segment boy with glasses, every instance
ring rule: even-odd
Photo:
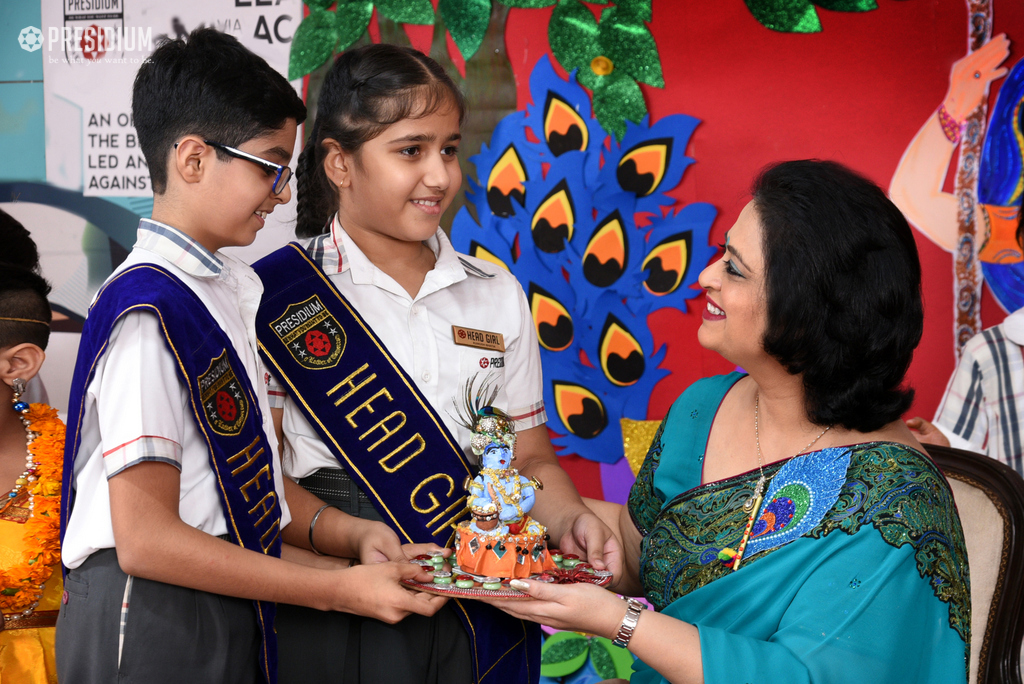
[[[348,517],[282,477],[262,366],[256,348],[255,315],[263,288],[251,268],[219,250],[252,242],[270,212],[290,199],[288,164],[305,107],[286,80],[232,37],[201,28],[183,40],[164,42],[140,69],[133,88],[133,118],[150,170],[155,195],[152,219],[141,220],[135,249],[98,292],[85,325],[71,395],[61,514],[63,558],[67,571],[57,635],[57,664],[62,682],[274,682],[276,674],[274,602],[281,601],[328,610],[342,610],[394,622],[410,613],[433,614],[445,600],[403,589],[399,580],[419,575],[389,527]],[[352,567],[332,555],[377,564]],[[317,555],[308,551],[316,527]]]

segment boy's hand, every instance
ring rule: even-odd
[[[341,594],[335,598],[334,609],[377,619],[390,624],[395,624],[411,613],[427,616],[435,614],[448,600],[444,597],[408,589],[400,583],[404,579],[413,579],[423,582],[431,582],[432,575],[417,565],[404,561],[355,566],[343,571],[353,583],[339,584]],[[360,587],[360,591],[351,591],[352,586]]]
[[[949,447],[950,443],[944,434],[932,423],[920,417],[914,417],[906,421],[907,426],[912,430],[916,432],[917,439],[922,443]]]

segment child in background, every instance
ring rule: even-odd
[[[417,573],[387,526],[351,518],[331,509],[313,517],[321,502],[281,476],[261,364],[256,353],[253,318],[264,288],[251,269],[219,249],[250,244],[270,212],[290,199],[288,164],[305,107],[285,78],[232,37],[210,29],[196,29],[186,40],[165,41],[138,71],[133,90],[133,117],[155,188],[153,219],[142,219],[133,251],[98,293],[85,324],[71,395],[62,505],[65,592],[58,622],[57,656],[60,678],[67,682],[275,682],[274,601],[286,601],[325,610],[346,610],[394,622],[410,612],[433,614],[445,601],[408,592],[399,581]],[[368,562],[391,558],[404,561],[352,568],[306,551],[314,526],[322,550]]]
[[[0,482],[5,489],[0,500],[0,589],[0,607],[3,613],[0,628],[0,681],[27,684],[53,684],[58,680],[54,656],[54,629],[62,590],[59,541],[59,495],[65,429],[55,409],[40,403],[27,404],[22,396],[26,385],[38,372],[44,360],[50,331],[51,311],[46,297],[51,289],[39,273],[38,252],[27,230],[8,214],[0,210],[0,244],[5,245],[0,268]]]
[[[438,223],[462,184],[458,155],[465,104],[457,88],[435,61],[412,49],[380,44],[349,51],[338,58],[321,88],[317,119],[298,163],[298,236],[313,238],[301,249],[289,246],[255,265],[266,287],[256,331],[274,377],[269,394],[282,435],[284,472],[323,500],[366,519],[384,520],[409,541],[446,543],[464,507],[463,479],[474,469],[467,458],[471,434],[454,418],[453,403],[487,385],[493,404],[514,418],[518,438],[515,468],[544,482],[533,513],[563,550],[585,553],[594,567],[618,570],[619,550],[611,531],[586,508],[556,457],[547,434],[537,336],[523,290],[511,274],[484,261],[456,253]],[[431,618],[411,616],[393,627],[371,620],[281,605],[279,625],[283,682],[407,683],[536,681],[539,674],[539,631],[472,601],[456,601]]]

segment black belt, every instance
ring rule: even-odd
[[[340,510],[356,517],[374,520],[383,521],[382,516],[377,512],[368,496],[350,476],[345,469],[337,468],[323,468],[308,476],[299,480],[298,484],[325,502],[337,506]]]

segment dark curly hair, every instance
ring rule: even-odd
[[[347,51],[338,57],[323,83],[319,96],[316,119],[296,166],[297,192],[297,237],[312,237],[327,231],[326,223],[338,209],[338,192],[326,175],[323,165],[327,150],[323,143],[324,139],[334,139],[345,152],[354,153],[389,126],[405,118],[427,116],[448,106],[454,106],[459,113],[461,125],[465,117],[464,96],[436,61],[414,49],[381,43],[370,45]]]
[[[135,78],[132,96],[132,113],[140,147],[146,159],[155,195],[165,193],[168,178],[167,161],[174,144],[184,136],[193,134],[234,147],[278,129],[290,118],[301,124],[306,119],[306,109],[301,99],[285,78],[232,36],[213,29],[200,27],[192,31],[186,39],[164,40],[141,66]],[[217,148],[218,159],[229,160],[228,154]]]
[[[870,432],[899,418],[911,405],[914,391],[901,385],[924,329],[920,263],[912,231],[903,215],[876,184],[835,162],[803,160],[779,163],[764,169],[752,185],[753,204],[761,224],[766,277],[767,323],[762,346],[792,374],[802,374],[808,418],[817,425],[840,425],[851,430]]]
[[[38,250],[29,233],[22,224],[0,209],[0,242],[5,248],[0,256],[0,319],[16,318],[25,320],[0,320],[0,349],[23,343],[32,343],[45,350],[50,334],[51,311],[47,298],[51,287],[40,274]]]

